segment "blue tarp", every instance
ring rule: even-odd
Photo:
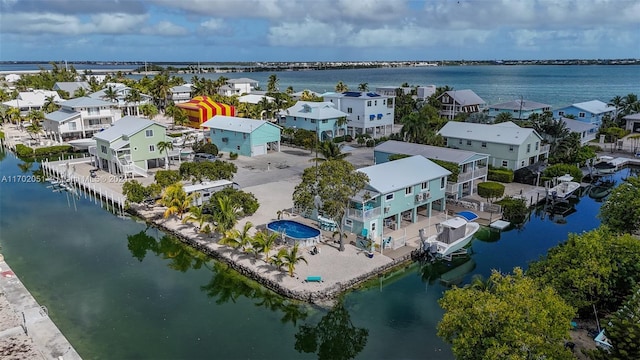
[[[455,214],[464,218],[468,221],[472,221],[478,219],[479,217],[478,215],[470,211],[462,211]]]

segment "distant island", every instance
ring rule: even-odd
[[[263,72],[276,71],[295,71],[382,68],[416,67],[460,66],[497,65],[502,66],[525,65],[640,65],[640,59],[551,59],[549,60],[448,60],[426,61],[409,60],[405,61],[346,61],[302,62],[197,62],[121,61],[52,61],[48,62],[40,61],[0,61],[0,65],[33,65],[43,68],[48,68],[52,62],[62,66],[73,65],[88,65],[116,71],[144,73],[167,71],[175,73]],[[119,69],[115,67],[131,67],[128,69]]]

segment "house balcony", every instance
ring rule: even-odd
[[[541,145],[540,147],[539,154],[549,153],[550,149],[550,145],[548,144],[546,145]]]
[[[85,130],[100,130],[109,128],[112,125],[110,124],[104,123],[104,124],[86,125],[85,126]]]
[[[478,167],[472,171],[463,172],[458,174],[458,183],[466,182],[467,181],[481,177],[486,176],[488,172],[488,167],[484,166],[482,167]]]
[[[365,221],[373,219],[379,217],[381,214],[381,207],[371,208],[373,209],[364,210],[352,208],[347,209],[347,217],[353,219],[361,221]]]

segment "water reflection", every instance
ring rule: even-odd
[[[281,323],[290,323],[296,326],[298,322],[307,318],[308,314],[306,305],[287,299],[279,295],[237,272],[224,263],[212,260],[205,254],[183,243],[173,236],[167,235],[162,236],[159,240],[147,233],[148,228],[132,235],[127,236],[129,250],[134,258],[143,261],[149,251],[162,258],[169,261],[168,266],[172,269],[183,272],[192,269],[206,268],[212,271],[212,276],[208,283],[199,288],[209,296],[215,299],[215,303],[219,305],[229,302],[235,303],[238,299],[243,298],[252,300],[255,306],[262,307],[272,311],[278,311],[282,313]]]
[[[456,256],[450,261],[444,261],[444,260],[422,263],[420,272],[422,280],[430,285],[435,283],[438,279],[442,285],[449,286],[457,285],[461,284],[466,274],[471,273],[477,265],[470,255]]]
[[[295,335],[295,349],[301,353],[316,353],[319,359],[345,360],[354,358],[363,350],[367,343],[369,333],[368,329],[355,327],[352,323],[350,315],[341,300],[315,325],[301,325]]]

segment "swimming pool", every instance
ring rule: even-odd
[[[296,243],[304,247],[316,244],[320,241],[320,230],[298,222],[290,220],[278,220],[270,223],[266,226],[270,230],[279,233],[286,239],[286,241],[292,245]]]

